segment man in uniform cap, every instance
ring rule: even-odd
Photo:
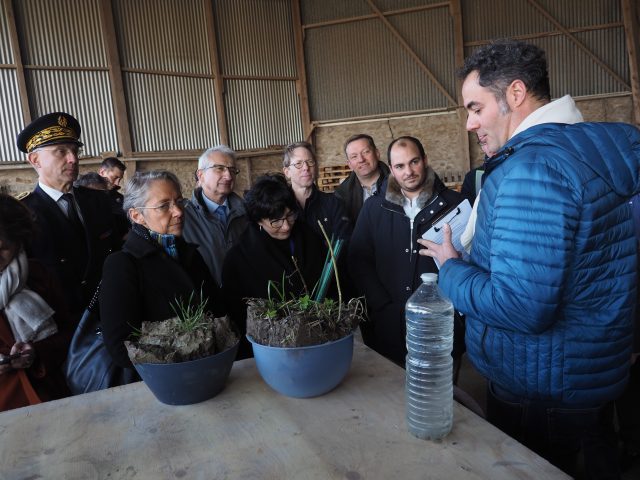
[[[37,233],[27,251],[28,256],[42,262],[56,275],[64,291],[72,317],[78,320],[81,313],[88,303],[100,280],[103,261],[110,251],[120,245],[113,231],[113,222],[108,198],[102,192],[80,187],[72,187],[77,178],[79,165],[78,152],[83,145],[80,139],[81,127],[76,119],[67,113],[55,112],[43,116],[30,123],[17,137],[17,147],[27,155],[27,160],[35,169],[38,175],[38,185],[23,201],[35,214]]]

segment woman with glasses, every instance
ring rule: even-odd
[[[136,174],[127,184],[123,207],[131,222],[132,228],[121,251],[111,254],[104,263],[99,303],[104,342],[117,365],[132,369],[124,343],[135,329],[139,329],[143,321],[160,321],[177,316],[174,310],[177,300],[198,302],[201,295],[209,300],[207,309],[217,316],[222,315],[224,311],[218,289],[195,245],[189,244],[182,239],[184,200],[179,181],[173,173],[166,171],[151,171]]]
[[[284,176],[277,174],[261,176],[245,196],[245,208],[251,222],[241,237],[228,253],[223,266],[222,283],[223,292],[233,321],[242,335],[246,334],[246,298],[268,298],[268,284],[271,279],[281,289],[283,285],[286,297],[303,295],[306,288],[310,294],[320,277],[326,256],[327,249],[321,237],[315,233],[303,222],[297,220],[297,205],[295,197]],[[238,357],[245,358],[251,355],[251,346],[243,336]]]

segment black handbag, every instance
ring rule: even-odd
[[[68,386],[74,395],[100,390],[137,381],[139,378],[135,370],[115,365],[111,356],[105,346],[100,326],[98,303],[100,284],[84,312],[72,339],[67,356],[63,366],[63,370]]]

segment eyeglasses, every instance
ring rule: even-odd
[[[60,145],[45,146],[34,149],[32,152],[45,151],[49,152],[53,157],[58,158],[62,158],[66,157],[69,153],[73,154],[75,157],[79,157],[83,152],[82,148],[76,145],[72,145],[58,144]]]
[[[170,211],[174,206],[181,210],[185,207],[188,202],[188,200],[184,198],[181,198],[176,200],[172,201],[165,202],[161,204],[156,206],[142,207],[133,207],[139,209],[151,209],[160,211],[162,213],[166,213]]]
[[[272,228],[278,229],[282,227],[284,223],[285,219],[290,226],[294,223],[298,216],[298,212],[290,212],[290,213],[285,216],[285,217],[278,219],[270,220],[269,222]]]
[[[227,171],[233,176],[237,175],[241,172],[240,171],[239,169],[235,167],[217,164],[213,164],[205,167],[200,170],[205,171],[208,169],[213,169],[215,173],[222,174],[226,171]]]
[[[292,166],[297,169],[301,169],[303,165],[304,164],[308,166],[308,167],[312,167],[316,165],[316,161],[314,160],[302,160],[304,161],[300,161],[293,163],[292,163],[288,166]]]

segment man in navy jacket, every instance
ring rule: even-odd
[[[417,239],[441,217],[462,201],[461,194],[447,188],[428,165],[427,158],[423,145],[415,137],[399,137],[388,146],[388,156],[391,172],[384,195],[371,196],[365,203],[358,217],[349,248],[348,258],[351,276],[358,292],[366,297],[369,321],[361,323],[363,338],[366,344],[399,365],[404,365],[406,355],[404,306],[408,298],[421,283],[420,277],[421,273],[438,272],[431,258],[418,255]]]
[[[35,169],[38,175],[38,186],[22,201],[34,212],[37,232],[27,251],[28,257],[37,259],[55,274],[64,292],[72,318],[77,321],[95,291],[101,276],[103,262],[111,250],[120,246],[121,241],[114,232],[114,220],[108,197],[103,192],[82,187],[72,187],[78,176],[78,152],[83,145],[80,139],[81,127],[74,117],[61,111],[39,117],[26,127],[17,137],[17,147],[27,155],[27,160]]]

